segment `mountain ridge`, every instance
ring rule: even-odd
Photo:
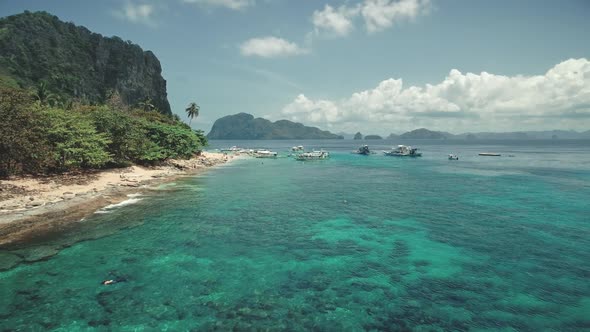
[[[393,134],[393,133],[386,137],[387,140],[398,139],[451,139],[455,140],[498,139],[516,139],[514,140],[523,139],[533,140],[538,139],[590,139],[590,130],[581,132],[579,132],[572,130],[557,130],[535,131],[498,132],[470,132],[458,134],[454,134],[442,131],[435,131],[424,128],[419,128],[399,135]]]
[[[309,127],[302,124],[286,120],[280,120],[273,122],[263,118],[256,118],[252,115],[247,113],[237,113],[239,114],[230,115],[217,119],[214,123],[211,130],[206,136],[210,139],[250,139],[254,140],[269,139],[341,139],[344,137],[313,127]]]

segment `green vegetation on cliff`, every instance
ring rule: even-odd
[[[139,109],[125,110],[112,106],[90,106],[75,104],[68,110],[42,104],[25,91],[11,88],[0,88],[0,157],[0,177],[15,174],[34,174],[93,168],[124,166],[134,163],[141,164],[154,164],[170,158],[189,158],[200,151],[208,142],[202,131],[194,131],[177,117],[170,116],[151,111],[147,112]]]
[[[306,139],[341,139],[341,136],[313,127],[308,127],[301,124],[285,120],[281,120],[274,122],[261,118],[255,118],[251,115],[246,113],[240,113],[234,115],[226,116],[216,120],[210,132],[207,136],[210,139]]]
[[[21,14],[0,18],[0,86],[36,90],[43,83],[47,92],[53,94],[50,104],[58,106],[66,106],[72,101],[96,105],[104,104],[113,95],[117,95],[122,103],[131,108],[149,104],[162,113],[171,114],[170,106],[167,99],[166,82],[161,75],[161,67],[159,61],[152,52],[142,50],[139,46],[118,37],[109,38],[90,31],[84,27],[60,21],[56,16],[43,12],[32,13],[27,11]]]

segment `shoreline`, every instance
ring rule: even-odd
[[[188,160],[170,160],[163,166],[150,167],[132,166],[124,168],[96,171],[72,175],[68,174],[45,177],[22,177],[6,180],[0,180],[0,250],[20,245],[45,233],[50,233],[77,222],[99,210],[110,205],[117,204],[129,199],[128,195],[149,190],[154,186],[173,181],[181,177],[198,175],[213,167],[235,160],[240,157],[204,151],[202,155]]]

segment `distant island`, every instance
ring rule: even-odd
[[[414,140],[418,139],[441,140],[533,140],[538,140],[581,139],[590,139],[590,130],[582,132],[570,130],[525,131],[515,132],[470,132],[458,134],[454,134],[443,131],[436,131],[423,128],[419,128],[398,135],[391,133],[385,137],[378,135],[368,135],[364,136],[360,131],[355,134],[340,132],[337,135],[342,136],[346,139],[360,140],[383,139],[388,140],[409,139]]]
[[[419,128],[397,135],[392,133],[383,139],[380,135],[368,135],[364,136],[358,131],[354,137],[355,140],[367,139],[365,140],[378,139],[392,140],[401,139],[420,139],[443,140],[449,139],[454,140],[472,140],[483,139],[488,140],[492,139],[505,140],[514,140],[555,139],[590,139],[590,130],[582,132],[570,130],[525,131],[509,132],[481,132],[457,134],[452,134],[448,132],[431,130],[424,128]]]
[[[397,136],[395,134],[391,134],[387,139],[453,139],[471,140],[484,139],[508,139],[512,140],[527,139],[531,140],[536,139],[590,139],[590,131],[581,132],[560,130],[542,131],[505,132],[481,132],[457,134],[453,134],[446,132],[429,130],[425,128],[422,128],[413,130]]]
[[[432,131],[424,128],[420,128],[409,132],[407,132],[399,136],[399,138],[404,139],[444,139],[448,138],[453,135],[452,134],[444,132]]]
[[[302,124],[286,120],[281,120],[273,122],[263,118],[254,118],[253,114],[239,113],[238,114],[226,116],[216,120],[207,136],[210,139],[216,139],[220,140],[229,139],[259,140],[282,139],[342,139],[342,136],[331,133],[328,131],[323,131],[315,127],[309,127]]]

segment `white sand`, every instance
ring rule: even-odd
[[[99,172],[68,177],[60,176],[43,178],[35,177],[23,177],[6,180],[0,180],[0,184],[15,186],[25,191],[25,194],[17,194],[0,200],[0,224],[4,220],[3,216],[12,212],[34,209],[51,204],[84,196],[95,196],[118,187],[139,187],[171,177],[190,173],[229,161],[235,157],[217,153],[203,152],[201,156],[188,160],[170,160],[163,166],[148,168],[137,166],[133,166],[126,168],[105,170]]]

